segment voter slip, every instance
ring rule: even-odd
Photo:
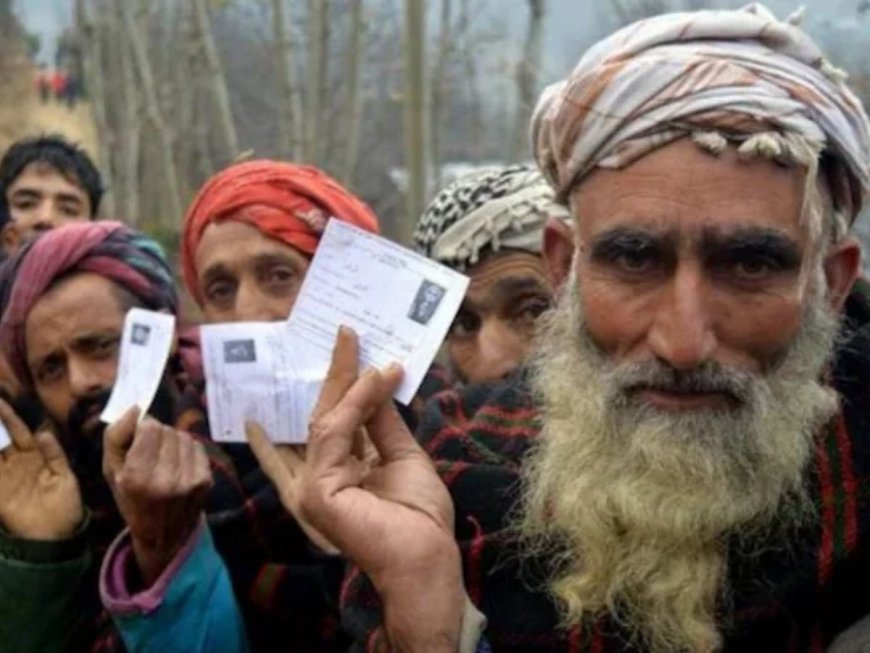
[[[125,318],[117,374],[110,398],[100,417],[103,422],[110,423],[120,419],[132,406],[138,406],[140,411],[140,419],[146,414],[152,403],[162,378],[174,337],[175,319],[173,315],[136,308],[131,308]]]
[[[406,374],[394,397],[406,405],[412,400],[443,341],[468,287],[467,277],[389,241],[335,219],[328,223],[290,316],[284,323],[241,323],[202,326],[203,363],[206,376],[209,415],[212,437],[219,442],[244,442],[244,423],[250,419],[259,422],[274,441],[300,443],[306,441],[308,424],[330,362],[340,325],[354,329],[360,341],[360,367],[384,368],[392,362],[401,364]]]

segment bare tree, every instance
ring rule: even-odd
[[[292,44],[287,31],[287,18],[285,10],[285,0],[272,0],[272,20],[274,44],[279,82],[279,106],[278,110],[279,146],[281,154],[292,159],[297,159],[300,154],[300,148],[303,140],[302,123],[303,114],[298,82],[296,78]]]
[[[545,6],[545,0],[528,0],[529,14],[528,30],[521,61],[518,67],[516,76],[517,90],[516,110],[509,161],[517,161],[526,157],[528,153],[527,127],[538,91],[538,76],[541,63]]]
[[[443,118],[443,108],[445,103],[447,63],[453,51],[453,36],[451,26],[452,0],[441,0],[441,9],[437,56],[431,84],[432,92],[431,127],[432,156],[435,169],[435,180],[436,186],[440,187],[441,183],[440,175],[442,160],[441,135],[440,131]]]
[[[328,40],[328,17],[329,13],[328,0],[308,0],[308,46],[307,79],[305,102],[305,137],[302,157],[306,163],[318,165],[320,157],[320,121],[324,88]]]
[[[470,111],[470,131],[477,136],[474,141],[474,148],[470,153],[473,160],[479,160],[483,141],[480,136],[484,131],[483,113],[482,108],[483,104],[477,67],[478,51],[476,39],[472,38],[470,23],[472,12],[469,0],[462,0],[460,6],[460,13],[458,23],[458,32],[463,44],[461,52],[468,98],[468,104]]]
[[[163,172],[164,194],[166,210],[163,214],[172,216],[172,222],[181,219],[182,209],[177,170],[172,149],[172,136],[162,114],[158,99],[154,77],[145,42],[145,37],[142,33],[133,12],[130,2],[120,1],[125,32],[129,40],[140,81],[147,119],[157,135],[160,161]]]
[[[237,155],[239,151],[238,141],[223,69],[215,44],[208,12],[208,0],[193,0],[193,4],[197,28],[201,42],[207,73],[209,79],[218,121],[224,141],[226,161],[232,161]]]
[[[139,94],[130,41],[123,30],[116,30],[114,36],[113,43],[120,69],[119,83],[121,87],[119,112],[118,147],[116,163],[116,170],[124,219],[134,225],[138,224],[139,216],[140,177],[139,173],[141,134],[141,123],[139,113]],[[113,13],[117,16],[119,24],[123,19],[121,6],[125,0],[117,0]],[[143,24],[140,7],[140,16],[136,18],[139,25]]]
[[[111,215],[116,214],[115,195],[111,190],[113,163],[112,150],[108,136],[110,132],[107,110],[107,96],[104,85],[103,56],[103,31],[89,16],[86,0],[75,0],[75,16],[84,73],[87,80],[94,120],[97,131],[103,137],[98,139],[99,156],[104,182],[109,190],[102,203],[104,211]]]
[[[346,131],[344,135],[345,147],[344,158],[341,177],[346,184],[351,184],[357,160],[363,109],[363,99],[360,87],[360,70],[363,48],[363,39],[365,27],[363,16],[364,0],[351,0],[351,11],[349,16],[350,26],[350,38],[347,46],[345,66],[345,82],[347,89],[347,116],[345,121]]]
[[[406,202],[406,215],[399,225],[400,236],[404,242],[408,242],[415,223],[423,211],[427,197],[428,163],[428,111],[426,94],[425,7],[419,0],[405,0],[405,32],[404,37],[405,81],[404,108],[406,165],[408,172],[408,186]]]

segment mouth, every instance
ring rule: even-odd
[[[685,391],[651,387],[634,387],[630,393],[639,401],[655,409],[668,412],[698,411],[703,410],[720,411],[734,409],[739,403],[732,394],[724,391]]]
[[[102,423],[100,419],[100,415],[103,407],[95,403],[87,409],[86,415],[82,423],[82,430],[86,433],[92,433],[101,427]]]

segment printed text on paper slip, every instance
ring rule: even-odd
[[[395,361],[402,365],[406,374],[394,398],[407,405],[413,399],[448,330],[468,287],[467,277],[389,241],[339,221],[331,219],[317,249],[289,319],[283,323],[239,323],[202,326],[202,342],[210,424],[214,440],[230,442],[244,441],[244,423],[249,420],[258,421],[274,441],[296,443],[305,442],[309,420],[327,371],[339,326],[351,327],[360,338],[360,369],[371,366],[382,368]]]

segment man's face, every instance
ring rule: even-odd
[[[34,234],[58,227],[71,222],[91,219],[93,210],[88,196],[84,189],[55,168],[47,164],[37,162],[27,165],[6,190],[6,200],[11,216],[11,224],[15,225],[15,237],[20,241]],[[17,243],[9,243],[13,246]]]
[[[692,370],[710,361],[758,374],[766,370],[781,357],[797,333],[808,297],[810,246],[800,219],[805,177],[799,169],[782,167],[765,160],[739,162],[732,147],[716,158],[685,139],[648,155],[623,171],[596,170],[572,195],[572,207],[578,221],[580,247],[573,272],[577,276],[590,337],[613,362],[660,360],[676,370]],[[702,393],[678,394],[639,387],[638,399],[662,410],[684,410],[727,405],[729,397]]]
[[[543,261],[540,256],[524,252],[508,252],[491,256],[469,269],[467,273],[471,280],[468,291],[447,337],[447,350],[453,370],[459,379],[466,383],[475,383],[499,380],[514,371],[526,359],[531,347],[535,321],[551,304],[552,296]]]
[[[25,321],[27,361],[36,393],[47,414],[65,430],[72,429],[87,435],[95,435],[102,432],[99,415],[114,383],[117,370],[119,348],[126,308],[114,283],[96,274],[79,273],[59,282],[43,295],[30,312]]]
[[[203,301],[202,307],[206,322],[269,321],[285,320],[291,311],[309,264],[308,259],[294,248],[266,236],[255,227],[245,223],[230,220],[211,224],[206,229],[195,254],[198,287]]]
[[[524,463],[523,511],[518,525],[536,552],[545,551],[564,562],[549,585],[572,623],[618,604],[623,622],[645,637],[644,650],[719,650],[718,617],[727,564],[726,542],[740,540],[744,555],[788,544],[780,538],[811,517],[804,490],[815,434],[836,410],[836,393],[822,379],[837,334],[837,314],[856,276],[860,256],[853,242],[813,244],[801,219],[805,174],[764,160],[740,162],[732,149],[716,158],[686,140],[662,148],[621,171],[595,171],[572,195],[579,245],[574,249],[571,235],[551,225],[544,240],[553,278],[562,284],[556,308],[547,318],[534,366],[543,426],[538,445]]]

